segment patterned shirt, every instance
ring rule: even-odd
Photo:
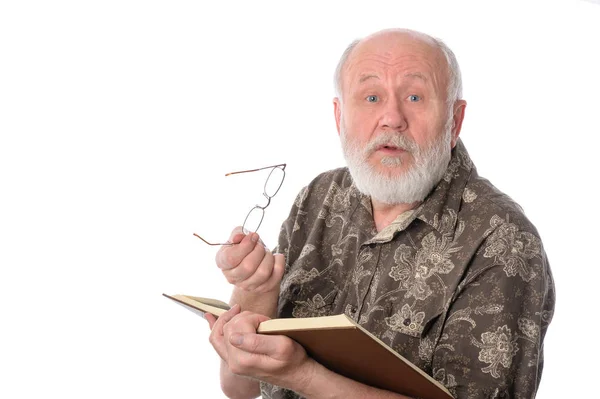
[[[478,174],[461,140],[452,151],[452,157],[444,177],[420,206],[397,217],[395,221],[380,232],[375,229],[370,198],[356,190],[346,167],[321,174],[299,193],[289,216],[282,226],[277,250],[286,255],[286,271],[282,281],[278,307],[278,317],[313,317],[345,313],[396,351],[447,387],[456,398],[531,398],[535,396],[543,366],[543,339],[553,313],[555,297],[552,276],[538,233],[517,204]],[[298,394],[262,382],[261,389],[264,398],[298,398]]]

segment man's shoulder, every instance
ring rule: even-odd
[[[462,228],[465,239],[477,244],[473,246],[475,259],[470,262],[468,271],[462,284],[467,284],[485,271],[493,272],[495,277],[491,277],[486,281],[496,285],[501,277],[509,278],[513,286],[536,290],[553,303],[554,297],[552,275],[540,234],[519,204],[484,178],[476,176],[470,179],[464,190],[461,219],[465,222]]]
[[[352,179],[347,167],[341,167],[323,172],[318,175],[306,186],[300,192],[296,200],[296,205],[300,207],[308,202],[313,203],[317,202],[321,203],[326,200],[326,198],[332,195],[336,195],[342,192],[351,192],[354,188]]]
[[[512,198],[507,194],[499,189],[488,180],[480,176],[476,175],[470,179],[465,188],[463,194],[463,207],[468,213],[472,214],[480,220],[487,220],[489,224],[488,228],[492,229],[500,224],[509,223],[518,227],[520,231],[526,231],[539,237],[539,233],[531,221],[526,215],[524,209]]]
[[[351,176],[347,167],[340,167],[334,169],[323,172],[318,175],[312,180],[308,186],[310,188],[314,188],[326,186],[329,187],[331,183],[335,183],[340,186],[347,187],[352,186],[352,180]]]

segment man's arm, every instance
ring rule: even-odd
[[[229,240],[236,245],[224,247],[217,253],[216,261],[228,281],[235,285],[230,301],[231,306],[238,304],[243,310],[247,310],[273,318],[276,314],[280,283],[285,261],[282,255],[274,255],[266,249],[256,233],[245,235],[241,233],[239,228],[235,228]],[[222,358],[220,366],[220,373],[221,389],[228,397],[241,399],[254,398],[260,395],[260,389],[259,382],[245,377],[236,375],[230,371],[226,361]],[[212,330],[217,318],[211,315],[206,315]]]
[[[217,254],[216,262],[226,278],[234,287],[229,305],[239,304],[243,310],[247,310],[272,318],[276,317],[280,285],[285,269],[285,257],[280,253],[285,253],[290,243],[290,238],[298,209],[297,205],[302,197],[303,190],[298,196],[292,208],[288,217],[282,226],[278,241],[278,254],[273,254],[266,248],[256,233],[244,235],[240,226],[231,233],[230,242],[237,244],[222,247]],[[260,395],[260,382],[233,374],[217,349],[222,359],[220,370],[221,388],[228,397],[235,398],[253,398]],[[209,323],[212,329],[217,320],[212,315],[208,315]]]
[[[386,399],[409,399],[407,396],[376,388],[363,384],[340,375],[315,362],[313,376],[310,382],[307,386],[298,388],[297,392],[308,399],[340,399],[363,398]]]
[[[235,245],[222,246],[216,256],[216,263],[229,283],[235,286],[230,301],[230,305],[239,304],[243,310],[250,310],[271,317],[275,317],[279,293],[279,289],[285,266],[285,257],[280,254],[274,254],[265,247],[257,233],[245,234],[241,233],[241,226],[233,230],[229,241]]]
[[[540,380],[543,364],[543,339],[554,309],[554,291],[552,278],[545,254],[538,238],[532,234],[520,231],[515,225],[509,225],[503,230],[510,231],[509,235],[500,230],[489,237],[474,258],[469,273],[459,287],[458,293],[448,312],[443,331],[433,353],[432,371],[435,378],[445,384],[456,397],[463,398],[514,397],[534,398]]]
[[[221,358],[220,369],[220,374],[221,388],[225,395],[232,399],[238,399],[255,398],[260,396],[260,388],[259,381],[242,376],[237,375],[231,372],[227,363]],[[239,304],[242,310],[247,310],[274,318],[276,313],[278,297],[278,290],[262,294],[258,294],[235,287],[230,301],[230,305]]]
[[[263,293],[256,293],[248,291],[245,291],[237,287],[234,287],[230,301],[231,306],[239,304],[242,310],[246,310],[261,314],[272,318],[276,317],[279,292],[279,289]]]

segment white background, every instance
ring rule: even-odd
[[[161,293],[182,293],[228,299],[230,288],[213,263],[215,251],[192,236],[193,231],[222,241],[261,197],[263,174],[224,177],[225,172],[287,162],[287,179],[268,209],[261,230],[263,241],[274,247],[278,230],[297,192],[319,172],[343,165],[333,117],[332,71],[348,42],[386,27],[414,28],[442,38],[455,51],[462,69],[467,107],[462,137],[481,174],[519,202],[541,233],[557,285],[556,315],[546,338],[546,362],[538,398],[583,397],[596,385],[598,348],[596,336],[599,268],[597,195],[600,73],[600,6],[586,1],[410,1],[228,2],[106,1],[2,1],[0,12],[0,398],[60,398],[220,398],[216,356],[209,344],[207,323],[162,297]]]

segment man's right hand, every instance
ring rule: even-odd
[[[228,241],[235,245],[225,245],[221,247],[216,256],[216,263],[222,271],[228,282],[243,290],[254,293],[279,292],[279,288],[285,267],[285,260],[284,255],[280,254],[273,255],[264,245],[257,233],[244,234],[241,227],[235,227]]]

